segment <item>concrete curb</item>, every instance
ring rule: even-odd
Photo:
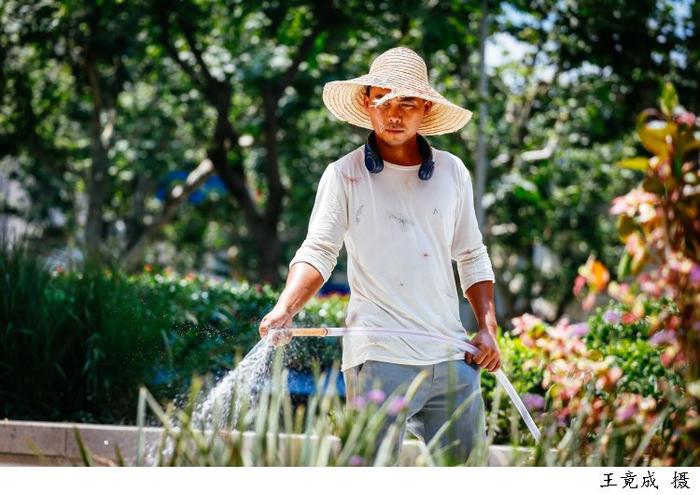
[[[4,420],[0,422],[0,465],[8,466],[24,465],[47,466],[83,466],[80,453],[73,429],[77,429],[85,445],[89,450],[97,464],[106,465],[116,465],[116,447],[120,451],[127,465],[133,464],[136,458],[139,430],[137,426],[129,426]],[[513,447],[502,445],[491,445],[489,451],[489,466],[510,466],[519,464],[531,457],[535,449],[523,447]],[[414,465],[417,458],[425,447],[420,440],[406,440],[401,451],[400,465],[405,466]],[[278,434],[280,450],[284,452],[287,442],[291,441],[293,446],[300,446],[306,435]],[[161,437],[164,429],[157,427],[144,427],[143,432],[146,444],[156,443]],[[243,451],[254,438],[254,432],[243,432]],[[330,437],[331,449],[335,451],[340,447],[339,438]],[[293,458],[299,448],[291,448]]]

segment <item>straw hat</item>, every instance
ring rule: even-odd
[[[332,114],[339,119],[354,125],[369,129],[373,128],[369,117],[363,104],[364,87],[368,85],[391,89],[389,93],[379,100],[377,104],[398,96],[422,98],[433,102],[432,110],[426,115],[418,132],[423,135],[437,135],[457,131],[469,122],[472,115],[471,111],[453,104],[432,88],[429,83],[426,64],[420,56],[412,50],[404,47],[397,47],[384,52],[373,61],[368,74],[353,79],[328,82],[323,88],[323,101]]]

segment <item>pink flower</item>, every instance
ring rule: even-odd
[[[528,410],[540,410],[544,408],[545,403],[545,399],[540,395],[527,393],[523,393],[521,397],[525,405]]]
[[[386,398],[386,395],[382,390],[378,389],[372,389],[367,395],[368,400],[372,402],[377,404],[381,404]]]
[[[689,277],[690,285],[695,288],[700,288],[700,264],[694,263],[691,268],[689,273]]]
[[[389,406],[388,411],[389,415],[395,416],[404,410],[408,406],[408,402],[405,397],[399,396],[394,399]]]
[[[582,322],[571,325],[569,328],[569,334],[570,336],[578,338],[586,334],[589,330],[587,322]]]
[[[640,187],[638,187],[628,192],[626,195],[614,198],[612,207],[610,209],[610,213],[617,215],[623,213],[630,217],[634,217],[638,211],[642,213],[644,217],[648,216],[648,207],[640,208],[643,205],[655,205],[658,201],[658,196],[652,193],[646,191]],[[643,208],[644,212],[641,212]]]
[[[350,457],[349,461],[349,465],[352,466],[362,466],[364,463],[364,458],[358,455],[354,455]]]
[[[637,405],[633,403],[618,409],[616,412],[616,419],[620,422],[625,422],[634,417],[637,412]]]
[[[583,276],[579,275],[578,275],[575,280],[573,288],[573,293],[575,296],[579,296],[579,295],[585,286],[586,284],[586,280]]]
[[[606,323],[612,324],[616,324],[620,322],[620,316],[618,312],[614,310],[607,310],[604,315],[603,318]]]
[[[596,293],[594,292],[590,292],[584,299],[582,303],[582,307],[584,311],[588,311],[592,309],[595,304],[596,297]]]
[[[623,373],[622,369],[618,367],[613,367],[615,368],[610,369],[607,374],[609,382],[612,384],[615,384],[622,377]]]
[[[352,407],[358,409],[363,409],[366,404],[366,403],[365,399],[361,396],[356,396],[351,402]]]
[[[514,327],[512,333],[516,335],[523,333],[529,333],[532,329],[544,323],[541,319],[535,316],[528,313],[526,313],[518,317],[514,317],[511,321]]]
[[[659,346],[659,345],[672,343],[675,339],[674,338],[674,332],[666,330],[662,330],[653,334],[649,340],[650,343],[655,346]]]
[[[696,121],[696,117],[693,113],[689,112],[684,112],[675,117],[675,121],[679,124],[684,125],[691,127],[695,125]]]
[[[659,286],[658,281],[647,280],[649,281],[640,281],[640,288],[646,293],[655,298],[659,298],[662,293],[662,288]]]

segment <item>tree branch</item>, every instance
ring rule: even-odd
[[[178,16],[178,25],[182,31],[190,50],[194,56],[205,83],[205,87],[212,89],[216,87],[220,82],[212,76],[206,63],[203,58],[203,53],[196,40],[194,30],[189,22],[186,22],[182,17]]]
[[[177,64],[192,80],[195,84],[201,87],[205,85],[204,84],[199,75],[192,66],[181,59],[178,51],[172,41],[170,34],[170,23],[167,16],[168,15],[167,10],[159,10],[156,16],[160,27],[160,42],[165,48],[169,55]]]
[[[324,30],[322,19],[319,19],[312,29],[311,33],[307,37],[303,39],[290,65],[282,76],[277,79],[278,81],[276,88],[280,94],[292,83],[298,72],[301,62],[305,60],[308,56],[315,43],[316,39]]]
[[[180,205],[210,177],[214,172],[214,168],[212,162],[207,158],[202,161],[187,177],[184,184],[179,184],[173,187],[158,218],[150,224],[140,237],[129,249],[124,259],[124,266],[127,271],[133,271],[141,259],[146,246],[172,219]]]

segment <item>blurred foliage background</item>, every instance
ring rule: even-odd
[[[417,50],[427,61],[434,86],[453,101],[478,113],[461,133],[432,138],[432,144],[460,155],[476,177],[477,208],[496,270],[499,314],[505,320],[529,310],[553,322],[572,304],[571,286],[578,268],[593,251],[605,263],[620,255],[613,223],[603,212],[608,201],[636,181],[635,172],[614,169],[612,162],[638,149],[631,125],[638,111],[654,104],[662,81],[671,80],[688,108],[699,108],[700,35],[697,28],[699,5],[693,1],[614,0],[522,1],[275,2],[207,1],[3,1],[0,10],[0,214],[5,229],[21,230],[58,263],[87,259],[117,264],[127,272],[141,271],[144,265],[214,272],[233,279],[278,284],[284,280],[289,260],[304,238],[318,178],[326,165],[362,143],[366,132],[333,119],[321,104],[323,83],[366,73],[371,60],[383,50],[402,44]],[[478,140],[484,139],[485,167],[476,167]],[[485,95],[477,89],[482,77],[488,83]],[[344,256],[335,276],[343,281]],[[481,67],[479,52],[483,45],[487,62]]]

